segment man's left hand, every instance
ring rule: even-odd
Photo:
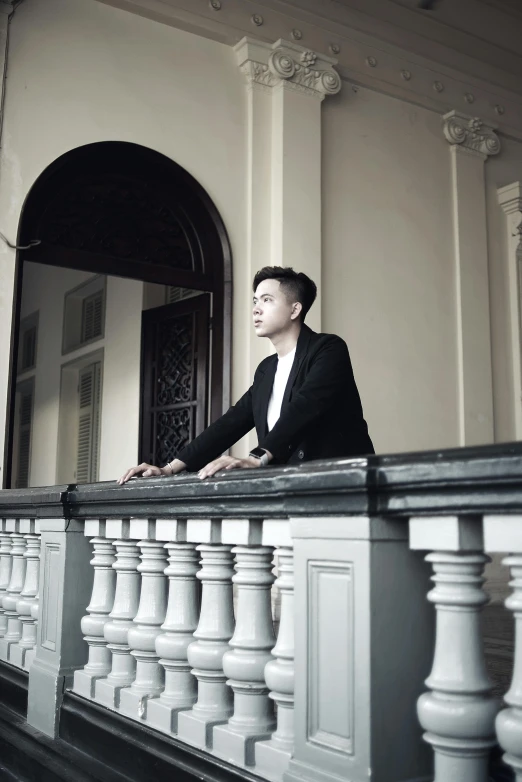
[[[210,477],[219,471],[223,470],[256,468],[260,467],[260,460],[253,457],[249,457],[242,459],[224,455],[211,462],[199,471],[198,476],[201,480]]]

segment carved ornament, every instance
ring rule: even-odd
[[[335,60],[295,44],[278,41],[272,46],[244,38],[236,48],[240,67],[250,85],[255,85],[265,88],[270,88],[283,84],[298,90],[321,98],[338,93],[341,89],[342,83],[339,75],[333,67]]]
[[[499,154],[501,148],[500,141],[493,127],[485,124],[481,119],[465,115],[453,110],[445,115],[443,129],[445,137],[450,144],[457,145],[466,150],[487,156]]]

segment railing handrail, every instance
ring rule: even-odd
[[[413,514],[445,515],[452,513],[471,515],[498,512],[518,512],[522,504],[522,442],[368,457],[316,461],[297,466],[287,466],[223,473],[212,479],[201,481],[193,474],[133,480],[123,487],[112,481],[80,485],[74,484],[24,489],[8,489],[0,492],[0,514],[4,516],[42,518],[59,516],[67,518],[117,517],[128,516],[215,518],[223,516],[241,518],[281,518],[304,515],[381,515],[407,519]]]

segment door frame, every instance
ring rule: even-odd
[[[10,356],[7,395],[6,430],[2,487],[10,486],[12,473],[12,456],[19,335],[24,261],[39,263],[172,286],[189,288],[213,294],[212,364],[210,381],[209,422],[215,421],[230,406],[231,384],[232,295],[232,251],[226,228],[219,212],[207,192],[191,174],[165,155],[140,145],[127,142],[109,141],[85,145],[65,153],[45,169],[34,183],[25,200],[19,221],[14,279],[13,312],[10,340]],[[202,273],[190,272],[81,250],[49,245],[39,239],[39,226],[45,216],[51,194],[68,185],[76,170],[85,171],[92,162],[112,161],[119,155],[121,159],[134,162],[130,172],[142,169],[155,172],[158,189],[175,188],[175,192],[182,192],[186,203],[187,216],[196,227],[205,230],[206,267]],[[30,245],[33,240],[41,241],[36,245]]]

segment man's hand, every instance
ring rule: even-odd
[[[136,467],[130,468],[116,481],[120,485],[125,483],[131,478],[139,475],[141,477],[153,477],[174,475],[186,469],[186,464],[178,459],[174,459],[170,464],[162,468],[146,463],[142,463]]]
[[[211,462],[199,471],[198,476],[201,480],[210,477],[221,470],[242,469],[255,468],[260,467],[260,460],[253,457],[249,457],[242,459],[236,458],[224,455]]]

